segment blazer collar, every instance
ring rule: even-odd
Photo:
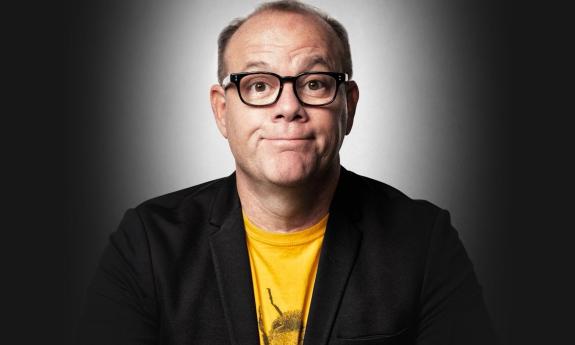
[[[250,266],[243,221],[239,199],[236,187],[235,173],[224,180],[213,202],[210,217],[210,223],[215,226],[209,240],[218,286],[226,319],[225,321],[231,338],[231,343],[235,345],[246,344],[259,344],[259,335]]]
[[[232,344],[259,344],[259,335],[251,274],[240,202],[237,191],[235,173],[224,180],[213,202],[209,221],[214,227],[214,231],[210,236],[210,245],[220,293]],[[337,189],[330,207],[330,213],[321,253],[304,340],[305,345],[328,343],[341,299],[354,264],[361,241],[361,232],[353,225],[360,215],[351,184],[354,175],[342,167]]]
[[[359,219],[360,215],[357,197],[353,196],[354,191],[351,184],[354,175],[342,167],[337,189],[330,207],[330,214],[320,256],[313,294],[304,339],[304,345],[328,344],[342,297],[346,288],[347,282],[353,268],[361,242],[362,234],[356,227],[354,223]]]
[[[236,184],[236,175],[235,172],[225,178],[221,179],[222,182],[217,190],[211,206],[209,220],[210,223],[218,228],[229,219],[236,215],[236,211],[239,209],[241,214],[241,206]]]

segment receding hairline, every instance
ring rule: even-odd
[[[318,30],[324,31],[319,35],[327,35],[323,37],[329,40],[332,38],[339,42],[334,46],[328,48],[336,54],[334,58],[336,65],[343,65],[340,61],[343,53],[343,48],[336,34],[327,23],[318,16],[308,13],[302,13],[290,11],[285,11],[273,9],[265,10],[255,13],[247,18],[228,40],[225,51],[223,52],[224,64],[227,72],[228,66],[227,60],[227,55],[229,51],[227,48],[232,44],[232,40],[237,39],[236,35],[241,34],[243,30],[253,21],[266,16],[273,16],[274,14],[297,15],[304,17],[308,17],[314,21],[313,24],[317,25]],[[313,57],[313,59],[318,59],[318,57]],[[339,66],[337,67],[343,68],[343,66]]]
[[[352,74],[352,67],[350,47],[347,32],[341,23],[324,12],[317,8],[297,1],[276,1],[262,4],[246,17],[234,19],[220,34],[218,41],[218,81],[221,83],[223,79],[228,72],[228,68],[226,59],[229,43],[242,26],[252,19],[259,16],[275,13],[298,14],[303,16],[312,18],[323,29],[327,35],[332,36],[338,42],[337,47],[333,49],[336,54],[336,64],[340,66],[351,78]]]

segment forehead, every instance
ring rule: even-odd
[[[224,56],[229,72],[236,72],[241,71],[254,64],[271,67],[282,65],[300,66],[315,61],[324,61],[327,68],[334,69],[339,67],[340,46],[339,41],[330,26],[320,18],[312,15],[277,11],[267,11],[253,16],[242,25],[231,38]]]

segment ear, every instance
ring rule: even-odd
[[[346,87],[346,92],[347,112],[346,135],[350,133],[352,128],[356,110],[357,105],[359,98],[359,90],[357,85],[355,81],[348,81]]]
[[[213,113],[217,126],[221,134],[227,139],[226,114],[226,106],[225,91],[223,87],[215,83],[210,89],[210,100]]]

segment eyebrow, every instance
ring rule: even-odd
[[[263,61],[248,61],[248,63],[244,66],[243,70],[246,71],[252,68],[269,68],[270,66],[269,64]]]
[[[324,57],[320,56],[314,56],[310,59],[312,60],[306,65],[306,70],[309,70],[312,66],[319,65],[323,65],[323,66],[328,68],[329,69],[333,69],[333,66],[332,66],[328,63]]]
[[[309,71],[312,67],[317,65],[321,65],[329,69],[333,69],[333,68],[324,57],[320,56],[313,56],[305,66],[304,71]],[[255,61],[248,61],[242,70],[244,71],[248,71],[251,69],[270,70],[271,66],[267,62],[260,60]]]

